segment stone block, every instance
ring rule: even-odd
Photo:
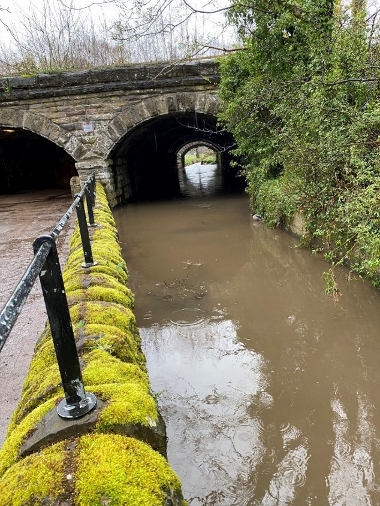
[[[108,125],[107,132],[110,138],[115,142],[121,138],[127,131],[127,129],[120,119],[121,118],[117,117]]]
[[[71,135],[68,141],[65,145],[64,143],[64,148],[75,160],[79,160],[86,152],[87,151],[84,145],[73,135]]]

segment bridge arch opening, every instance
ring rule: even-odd
[[[152,200],[177,197],[183,195],[182,189],[184,160],[185,153],[194,146],[204,146],[216,153],[217,164],[223,183],[223,191],[241,191],[244,186],[243,179],[238,177],[238,169],[231,164],[232,159],[231,150],[236,146],[231,134],[217,126],[217,118],[213,115],[191,111],[183,112],[175,112],[156,116],[141,123],[129,130],[110,152],[108,160],[112,167],[118,203],[124,203],[130,201]]]
[[[48,189],[70,189],[70,178],[78,175],[75,166],[75,160],[62,148],[41,136],[25,129],[0,126],[0,194],[10,194],[22,191],[30,191]]]
[[[218,193],[223,190],[223,167],[220,147],[208,141],[194,141],[182,147],[177,153],[177,163],[179,174],[179,182],[181,195],[188,197],[197,197],[210,196]]]
[[[219,151],[219,147],[209,142],[205,141],[195,141],[186,144],[178,150],[177,155],[177,166],[179,170],[185,170],[187,166],[197,163],[204,164],[214,164],[216,165],[220,163]]]

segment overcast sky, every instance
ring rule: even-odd
[[[126,7],[128,6],[128,0],[47,0],[50,6],[69,5],[71,2],[74,8],[83,12],[85,18],[91,16],[95,22],[101,19],[109,23],[113,23],[119,19],[119,11],[117,7],[118,3]],[[36,10],[43,14],[43,8],[44,0],[6,0],[0,0],[0,6],[6,9],[5,11],[0,11],[0,18],[4,24],[17,30],[17,26],[23,15],[29,15],[31,11]],[[229,5],[230,0],[185,0],[193,8],[209,12]],[[224,13],[218,14],[207,15],[201,16],[207,20],[205,21],[210,23],[210,32],[223,23],[224,17]],[[12,40],[4,26],[0,28],[0,42],[7,44]],[[149,0],[153,6],[154,4],[163,0]],[[124,13],[128,13],[128,9],[124,7]],[[183,7],[185,12],[187,8],[184,2]],[[182,0],[173,0],[179,3]],[[169,4],[166,0],[164,4]],[[144,0],[146,4],[148,0]],[[130,0],[131,4],[134,1]]]

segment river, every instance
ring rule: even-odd
[[[135,312],[141,335],[152,387],[167,425],[169,461],[181,479],[185,496],[190,506],[353,505],[380,505],[380,295],[368,283],[351,277],[344,268],[336,274],[342,295],[336,303],[325,292],[323,273],[329,267],[322,258],[298,247],[297,239],[284,232],[266,228],[265,223],[252,220],[247,196],[243,194],[221,194],[214,190],[212,172],[202,176],[207,169],[198,167],[193,171],[189,192],[173,200],[133,204],[115,209],[115,215],[125,258],[130,272],[130,285],[135,294]]]

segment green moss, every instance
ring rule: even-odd
[[[89,324],[100,324],[114,326],[127,332],[137,333],[137,328],[134,314],[130,309],[117,304],[106,302],[92,301],[94,302],[80,303],[70,308],[70,313],[73,324],[83,320],[84,321]]]
[[[180,484],[166,460],[144,443],[124,436],[97,434],[118,430],[124,425],[154,426],[158,420],[157,406],[151,392],[138,330],[132,310],[133,294],[126,285],[128,274],[117,239],[117,232],[112,214],[109,209],[104,189],[98,183],[95,219],[101,226],[90,230],[93,254],[98,265],[85,270],[80,266],[84,260],[79,229],[76,225],[70,244],[71,253],[64,269],[65,290],[68,298],[74,334],[81,344],[80,352],[84,365],[82,372],[86,390],[92,392],[105,402],[93,434],[80,439],[76,455],[78,470],[72,485],[76,484],[75,497],[68,495],[66,476],[68,466],[72,466],[72,449],[65,452],[64,443],[60,443],[18,462],[21,446],[46,413],[53,408],[62,397],[61,381],[49,325],[45,329],[37,345],[23,389],[22,399],[13,415],[6,440],[0,452],[0,506],[36,506],[40,504],[71,504],[77,506],[117,505],[152,506],[165,504],[166,491],[177,491],[180,497]]]
[[[70,239],[70,251],[72,251],[78,247],[80,244],[81,246],[81,239],[80,230],[78,224],[78,222],[75,226],[75,227]]]
[[[84,269],[79,265],[73,265],[69,267],[66,264],[62,271],[62,275],[64,283],[64,285],[74,277],[76,277],[79,279],[83,279],[81,278]]]
[[[14,465],[0,480],[0,506],[28,506],[46,504],[58,504],[55,502],[64,492],[64,466],[65,462],[64,455],[64,443],[59,443],[55,445],[45,449],[38,454],[29,456],[22,461]]]
[[[107,349],[109,353],[123,361],[135,363],[139,365],[145,369],[145,365],[146,359],[140,348],[140,339],[138,335],[127,332],[113,326],[98,324],[85,324],[82,330],[87,337],[87,342],[84,346],[92,349],[96,348]],[[90,337],[94,335],[94,339]]]
[[[125,285],[126,285],[128,278],[128,274],[127,270],[123,269],[123,263],[115,264],[106,263],[102,264],[102,263],[95,266],[91,267],[90,272],[93,274],[103,274],[114,277],[116,281]]]
[[[72,282],[74,287],[74,285],[81,286],[83,280],[85,275],[102,275],[107,276],[114,279],[115,283],[119,283],[125,287],[128,279],[128,273],[122,269],[120,265],[114,264],[110,265],[102,264],[97,265],[85,270],[81,265],[66,267],[63,272],[63,280],[66,288],[66,284]]]
[[[116,228],[108,224],[102,224],[97,227],[92,229],[91,232],[92,241],[96,242],[97,241],[103,241],[106,237],[106,239],[111,240],[117,243],[118,243],[118,232]]]
[[[89,230],[90,239],[92,245],[97,242],[101,242],[105,240],[113,241],[115,245],[118,245],[118,238],[117,230],[109,225],[101,225],[97,227]],[[70,250],[72,253],[74,252],[83,250],[82,245],[82,241],[79,229],[76,228],[70,242]]]
[[[89,385],[87,390],[91,391],[103,400],[108,402],[106,406],[99,415],[97,429],[103,432],[108,432],[121,425],[140,424],[147,427],[155,424],[158,419],[157,407],[154,399],[150,393],[149,389],[141,383],[135,383],[130,382],[122,384]]]
[[[133,307],[133,297],[127,295],[115,289],[111,288],[106,288],[99,286],[91,286],[85,289],[80,289],[73,291],[67,292],[67,299],[69,304],[73,305],[82,301],[98,301],[113,302],[121,305],[125,307]]]
[[[83,380],[87,388],[108,403],[99,415],[98,422],[98,429],[107,431],[118,425],[139,423],[146,426],[157,420],[158,416],[156,404],[150,393],[149,380],[147,374],[138,365],[123,362],[101,349],[97,349],[85,354],[83,358],[86,364],[83,374]]]
[[[52,339],[48,339],[39,346],[38,350],[33,356],[29,370],[24,382],[21,399],[14,414],[16,420],[20,420],[23,417],[40,402],[44,402],[48,398],[56,394],[57,390],[61,388],[61,379],[56,356]]]
[[[108,202],[106,197],[104,193],[103,197],[99,192],[94,212],[94,215],[98,218],[100,222],[103,222],[108,224],[112,226],[116,226],[114,218],[111,212],[110,213]]]
[[[19,450],[26,437],[37,425],[46,413],[52,409],[55,405],[55,399],[50,399],[36,408],[24,418],[21,422],[16,424],[13,418],[9,427],[6,439],[0,451],[0,476],[18,460]],[[8,503],[9,505],[14,503]]]
[[[120,282],[113,277],[103,273],[91,273],[88,277],[90,285],[104,286],[105,287],[112,288],[121,292],[128,296],[133,297],[131,290],[125,284]]]
[[[119,383],[129,382],[140,383],[145,391],[149,388],[149,382],[145,371],[142,370],[138,365],[130,363],[126,363],[110,355],[105,351],[100,349],[96,349],[82,356],[86,366],[83,372],[83,379],[86,384],[96,385],[100,384]]]
[[[181,496],[179,480],[164,458],[144,443],[130,438],[117,435],[93,435],[82,437],[77,449],[77,469],[75,486],[76,502],[77,506],[101,506],[105,504],[112,506],[132,505],[137,506],[163,506],[166,496],[165,491],[175,491]]]
[[[102,265],[114,265],[121,269],[126,271],[126,267],[125,263],[120,254],[120,248],[117,243],[110,241],[99,242],[97,243],[92,243],[92,252],[93,260],[97,262]],[[67,269],[80,266],[84,261],[84,255],[81,247],[70,255],[68,260],[66,264]],[[92,273],[92,268],[88,271]]]

